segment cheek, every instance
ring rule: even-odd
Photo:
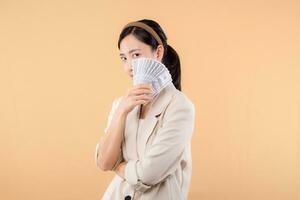
[[[157,58],[155,52],[149,52],[147,55],[147,57],[155,59]]]
[[[124,71],[126,72],[128,70],[126,66],[126,64],[122,64],[124,65],[122,66]]]
[[[123,63],[123,69],[126,73],[127,72],[131,71],[131,66],[127,63]]]

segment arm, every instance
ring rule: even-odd
[[[122,153],[122,144],[124,137],[124,131],[126,122],[127,114],[132,111],[135,107],[139,105],[144,104],[153,99],[153,97],[144,94],[152,94],[151,86],[146,84],[138,84],[129,89],[128,89],[125,95],[114,101],[109,117],[108,124],[107,128],[105,130],[105,134],[101,138],[99,142],[96,147],[96,156],[97,166],[104,170],[114,170],[117,165],[123,160]]]
[[[112,108],[110,112],[107,126],[105,130],[105,134],[101,137],[96,149],[96,158],[97,166],[103,170],[105,171],[108,170],[112,170],[123,160],[121,148],[123,137],[123,133],[125,125],[126,116],[127,116],[125,112],[124,113],[122,109],[119,109],[118,104],[118,100],[121,100],[119,99],[118,99],[113,102],[113,104]]]
[[[123,162],[122,162],[116,166],[115,170],[114,168],[115,173],[119,175],[121,178],[125,179],[124,172],[125,174],[125,169],[127,162],[125,161]]]
[[[125,95],[118,99],[114,101],[109,117],[108,124],[107,128],[105,130],[106,134],[101,137],[99,142],[96,148],[96,154],[97,166],[104,170],[114,170],[117,166],[123,159],[122,148],[122,144],[124,137],[124,131],[126,122],[127,114],[132,111],[135,107],[139,105],[144,104],[153,99],[153,97],[144,94],[152,94],[151,86],[146,84],[138,84],[127,90]]]
[[[142,186],[144,191],[154,185],[160,182],[165,178],[176,170],[185,147],[191,138],[194,125],[194,113],[195,113],[193,104],[180,96],[180,97],[176,99],[170,104],[165,113],[163,126],[157,131],[157,135],[154,139],[153,142],[143,157],[138,160],[129,160],[126,166],[124,175],[127,182],[138,187]]]

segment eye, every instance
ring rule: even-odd
[[[123,62],[126,61],[126,57],[120,57],[120,58]]]
[[[133,55],[134,58],[136,54],[138,56],[136,56],[137,58],[140,54],[139,53],[136,53],[134,54]]]

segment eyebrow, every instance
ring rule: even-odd
[[[140,50],[142,49],[133,49],[128,52],[129,54],[135,51]],[[120,53],[120,56],[125,55],[122,53]]]

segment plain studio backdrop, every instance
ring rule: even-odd
[[[196,109],[196,122],[192,143],[193,172],[189,195],[190,200],[299,200],[300,175],[300,2],[295,0],[277,1],[194,1],[190,0],[180,1],[104,1],[98,0],[56,1],[15,1],[1,0],[0,5],[0,150],[0,200],[99,200],[113,176],[113,172],[102,172],[95,164],[94,157],[95,147],[106,125],[108,113],[114,98],[123,94],[132,83],[123,71],[117,45],[118,36],[123,26],[128,22],[146,18],[155,20],[162,26],[168,37],[168,43],[177,50],[181,58],[182,66],[182,84],[184,93],[194,102]]]

